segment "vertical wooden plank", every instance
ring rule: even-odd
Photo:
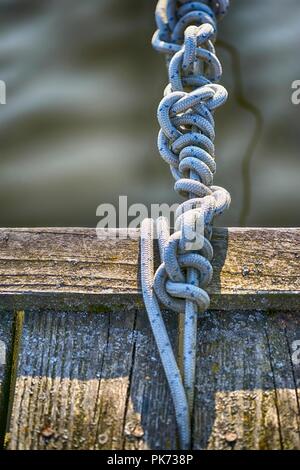
[[[176,430],[173,410],[168,388],[148,323],[144,312],[130,311],[110,314],[37,313],[28,313],[25,317],[13,405],[9,431],[8,449],[99,449],[148,448],[152,446],[159,448],[174,448],[176,444]],[[167,431],[165,424],[171,427]]]
[[[9,431],[9,449],[45,449],[90,448],[95,433],[90,432],[95,425],[94,416],[97,410],[98,391],[101,372],[109,331],[109,315],[76,315],[68,313],[48,313],[38,312],[26,314],[24,324],[19,362],[17,373],[12,413]],[[90,417],[89,423],[86,414]]]
[[[89,431],[92,439],[85,448],[100,449],[120,449],[123,445],[126,409],[130,405],[131,399],[129,395],[130,377],[130,373],[134,356],[136,315],[135,311],[130,311],[125,314],[116,312],[112,313],[109,318],[105,350],[98,379],[98,386],[97,395],[95,399],[95,405],[93,421],[90,424],[90,415],[85,411],[86,420],[90,427]],[[78,446],[82,447],[82,443],[78,442]]]
[[[281,445],[280,426],[276,404],[276,396],[267,340],[265,332],[265,314],[257,312],[232,312],[228,314],[221,312],[211,312],[203,316],[199,323],[199,328],[194,433],[194,449],[280,449]]]
[[[127,407],[125,431],[124,449],[176,449],[178,445],[176,423],[173,404],[154,338],[150,329],[147,316],[142,312],[138,312],[137,319],[135,354],[132,370],[132,374],[130,386],[130,394],[132,406]],[[176,354],[178,343],[177,339],[178,317],[172,312],[163,312],[164,318],[173,348]]]
[[[291,450],[300,449],[300,421],[299,406],[289,347],[286,335],[286,321],[290,315],[283,313],[273,313],[269,312],[265,319],[265,328],[267,339],[274,384],[276,392],[276,404],[280,429],[280,436],[283,450]]]
[[[286,338],[291,370],[292,370],[293,380],[296,397],[298,413],[298,416],[300,416],[300,317],[298,312],[286,312],[283,319],[285,330],[285,334]]]
[[[12,343],[13,335],[13,320],[14,316],[13,313],[1,310],[0,313],[0,449],[4,444],[9,398],[10,380],[11,362]]]

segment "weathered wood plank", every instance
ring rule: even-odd
[[[223,450],[238,449],[265,450],[288,449],[300,449],[299,430],[299,406],[285,329],[286,319],[292,326],[296,315],[291,313],[233,312],[229,315],[225,315],[221,312],[211,312],[202,319],[199,329],[196,390],[194,448]]]
[[[300,318],[292,313],[289,313],[284,315],[283,321],[288,350],[290,366],[292,370],[293,378],[296,393],[297,409],[300,416]]]
[[[20,356],[8,440],[8,449],[117,449],[176,448],[176,427],[169,391],[145,314],[133,311],[110,314],[39,313],[27,313],[25,317]],[[170,321],[174,326],[174,316],[170,316]]]
[[[164,375],[145,312],[132,310],[113,314],[35,313],[27,313],[25,319],[10,429],[8,449],[176,449],[176,429],[173,409]],[[300,320],[296,313],[234,311],[229,315],[219,311],[209,311],[199,320],[196,385],[193,434],[193,448],[201,449],[300,449],[299,434],[299,388],[297,391],[297,372],[291,358],[291,353],[295,339],[300,341]],[[176,316],[164,313],[173,342],[177,342]]]
[[[5,435],[7,417],[9,402],[10,382],[10,378],[12,355],[13,331],[13,323],[14,317],[13,313],[1,310],[0,313],[0,448],[3,446]]]
[[[297,388],[294,378],[289,347],[286,335],[285,315],[272,314],[266,322],[265,329],[268,345],[274,385],[276,388],[276,402],[278,417],[280,436],[283,450],[300,449],[300,421],[299,404],[297,398]]]
[[[124,449],[177,449],[176,428],[176,424],[173,406],[170,396],[168,387],[155,342],[150,328],[148,319],[145,312],[139,311],[137,315],[135,353],[132,368],[132,373],[130,395],[133,407],[128,407],[126,417],[126,427]],[[165,312],[164,316],[174,350],[177,350],[178,337],[177,330],[177,320],[173,313]],[[138,443],[134,436],[138,436],[139,431],[144,434],[142,442]]]
[[[119,310],[130,307],[142,308],[139,274],[139,235],[137,231],[132,230],[130,239],[117,239],[112,235],[121,231],[114,231],[106,240],[99,240],[94,229],[61,228],[51,229],[0,229],[0,300],[13,308],[22,308],[33,309],[40,307],[60,311],[68,309],[72,303],[72,310],[111,311],[117,306]],[[209,289],[211,297],[211,308],[224,310],[241,309],[269,309],[280,308],[296,310],[300,308],[300,277],[299,272],[300,242],[300,229],[231,229],[214,229],[213,243],[215,248],[214,269],[214,277]]]

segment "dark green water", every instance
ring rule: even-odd
[[[96,207],[103,202],[116,203],[120,194],[128,195],[129,203],[175,202],[179,200],[172,188],[173,182],[167,167],[159,158],[156,148],[157,123],[156,109],[166,82],[166,72],[162,58],[151,49],[150,41],[154,28],[154,1],[144,0],[0,0],[0,78],[7,82],[7,105],[0,105],[0,200],[1,226],[83,225],[96,226]],[[291,103],[291,83],[300,77],[299,53],[300,41],[300,0],[233,0],[230,12],[220,26],[218,51],[224,65],[224,83],[230,91],[230,101],[217,115],[217,152],[218,170],[215,183],[230,189],[233,201],[231,210],[218,221],[223,225],[282,226],[299,226],[300,191],[299,187],[300,107]]]

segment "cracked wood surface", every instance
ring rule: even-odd
[[[42,228],[40,229],[0,229],[0,301],[11,308],[33,310],[37,307],[59,311],[72,309],[99,312],[143,307],[139,278],[139,232],[131,229],[131,239],[117,239],[114,234],[124,234],[123,230],[111,231],[109,237],[102,231],[98,231],[99,240],[95,229],[75,228]],[[209,289],[211,297],[211,308],[224,310],[241,309],[245,310],[279,308],[286,310],[300,308],[300,278],[299,273],[300,241],[300,229],[226,229],[216,228],[214,232],[213,243],[215,249],[214,266],[214,277]]]
[[[29,312],[25,315],[12,412],[7,439],[7,449],[176,449],[176,430],[174,413],[167,385],[145,312],[131,310],[112,314]],[[293,312],[275,312],[233,311],[229,314],[212,310],[199,319],[196,388],[193,433],[193,448],[201,449],[300,449],[299,418],[300,365],[293,362],[294,341],[300,338],[300,318]],[[173,343],[177,342],[175,315],[164,312]]]

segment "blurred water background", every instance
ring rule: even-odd
[[[173,181],[167,166],[159,157],[156,148],[157,124],[156,109],[167,80],[163,57],[151,49],[150,40],[155,27],[154,16],[155,0],[0,0],[0,78],[7,82],[7,105],[0,105],[0,202],[1,226],[96,226],[96,208],[101,203],[117,203],[119,195],[128,195],[128,203],[172,203],[180,200],[173,190]],[[232,208],[217,222],[222,225],[275,226],[299,226],[300,191],[299,186],[300,108],[291,103],[291,83],[300,77],[299,53],[300,41],[300,0],[232,0],[229,14],[220,25],[218,51],[224,66],[224,84],[229,88],[230,100],[217,114],[217,158],[218,166],[215,183],[226,187],[232,194]]]

